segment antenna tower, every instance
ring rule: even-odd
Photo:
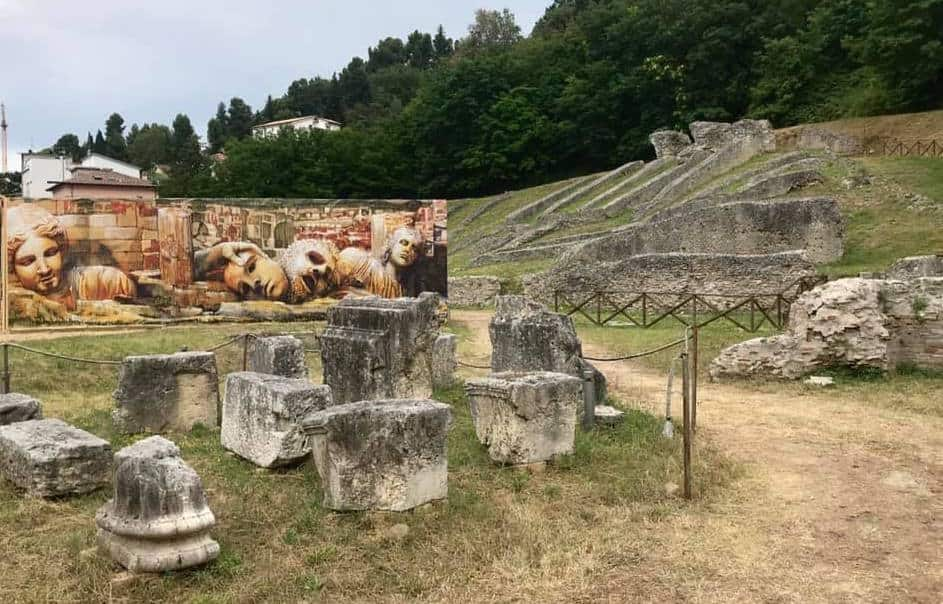
[[[0,154],[2,154],[2,159],[0,159],[0,173],[8,173],[8,157],[7,134],[7,124],[4,104],[0,102],[0,147],[2,147]]]

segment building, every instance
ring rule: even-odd
[[[27,199],[37,199],[50,197],[50,185],[67,181],[73,176],[75,168],[86,168],[112,172],[136,180],[140,180],[142,176],[142,171],[139,167],[96,153],[91,153],[82,161],[78,163],[73,162],[71,158],[39,153],[26,153],[21,156],[22,190],[22,196]]]
[[[69,177],[61,180],[52,182],[45,196],[55,199],[115,199],[138,200],[157,200],[157,186],[146,180],[130,176],[108,169],[91,168],[83,166],[72,167]]]
[[[254,136],[261,137],[276,136],[283,128],[287,128],[302,131],[316,129],[330,131],[337,131],[341,129],[343,125],[338,122],[318,116],[305,116],[296,118],[273,121],[252,127],[252,132]]]

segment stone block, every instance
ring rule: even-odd
[[[206,352],[185,352],[167,355],[133,356],[125,359],[119,370],[118,386],[114,393],[116,408],[112,415],[119,431],[130,434],[143,432],[188,431],[198,423],[214,428],[217,424],[219,400],[217,368],[215,354]]]
[[[5,478],[31,495],[38,497],[57,497],[91,492],[107,484],[113,456],[110,444],[106,441],[57,419],[21,421],[0,428],[0,472]]]
[[[303,460],[311,451],[308,440],[301,428],[301,420],[310,415],[331,406],[333,402],[330,387],[323,385],[316,385],[306,380],[289,378],[263,373],[243,372],[228,374],[222,412],[221,442],[223,447],[261,467],[270,468],[292,464]]]
[[[594,374],[594,390],[597,402],[605,400],[607,392],[605,376],[583,358],[581,343],[570,317],[550,311],[541,304],[523,296],[498,296],[496,310],[488,329],[492,345],[492,369],[493,373],[542,371],[562,373],[581,378],[583,370],[591,370]]]
[[[497,277],[485,276],[472,276],[470,277],[452,277],[448,279],[448,301],[450,306],[463,307],[474,307],[493,306],[496,297],[501,293],[501,282]]]
[[[23,394],[16,393],[0,394],[0,426],[6,425],[18,422],[42,419],[42,411],[40,402],[33,398]]]
[[[447,388],[455,384],[457,380],[456,372],[457,368],[457,347],[458,339],[456,335],[452,334],[443,334],[434,341],[432,361],[433,383],[434,388]]]
[[[97,539],[100,551],[132,572],[151,573],[178,570],[206,563],[216,558],[220,551],[217,543],[209,537],[209,530],[215,525],[215,517],[208,506],[201,479],[194,470],[181,459],[179,448],[170,441],[155,435],[122,450],[115,455],[114,496],[96,513]]]
[[[276,336],[272,337],[252,337],[248,343],[247,371],[268,374],[292,378],[302,379],[308,377],[303,341],[292,336]]]
[[[667,130],[654,132],[650,137],[650,141],[655,149],[656,157],[660,159],[667,157],[677,157],[679,153],[688,147],[692,144],[691,138],[686,133]]]
[[[328,311],[328,325],[321,338],[321,355],[325,383],[331,386],[336,404],[343,404],[357,401],[399,398],[426,398],[432,395],[432,353],[435,340],[438,336],[438,295],[423,294],[418,298],[384,299],[375,297],[344,300]]]
[[[336,510],[371,510],[404,511],[447,496],[447,435],[451,420],[451,408],[447,405],[429,400],[384,400],[353,403],[327,409],[311,416],[303,422],[304,429],[311,439],[312,451],[324,491],[324,506]]]
[[[578,419],[582,404],[582,385],[579,379],[565,374],[546,372],[526,373],[501,373],[466,381],[466,390],[477,437],[486,446],[492,460],[501,464],[522,465],[547,461],[558,455],[572,453]]]

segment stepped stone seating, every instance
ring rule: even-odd
[[[113,456],[110,444],[106,441],[57,419],[43,419],[18,422],[0,427],[0,474],[15,485],[35,497],[49,498],[89,493],[107,485]]]
[[[358,402],[329,408],[305,419],[302,427],[311,440],[313,457],[319,473],[324,494],[324,507],[335,510],[370,510],[405,511],[447,497],[447,459],[446,450],[448,429],[451,423],[451,407],[431,400],[381,400]]]

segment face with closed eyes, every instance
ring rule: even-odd
[[[267,256],[248,251],[238,255],[242,263],[229,262],[224,270],[223,279],[228,288],[245,299],[265,299],[275,301],[282,299],[288,289],[289,283],[279,264]]]
[[[403,227],[396,230],[390,239],[389,246],[390,260],[397,268],[407,268],[413,265],[418,258],[423,244],[423,239],[420,233],[412,229]]]
[[[61,246],[53,239],[33,233],[26,238],[16,252],[13,259],[14,271],[24,288],[45,295],[55,291],[60,286],[63,261]]]

